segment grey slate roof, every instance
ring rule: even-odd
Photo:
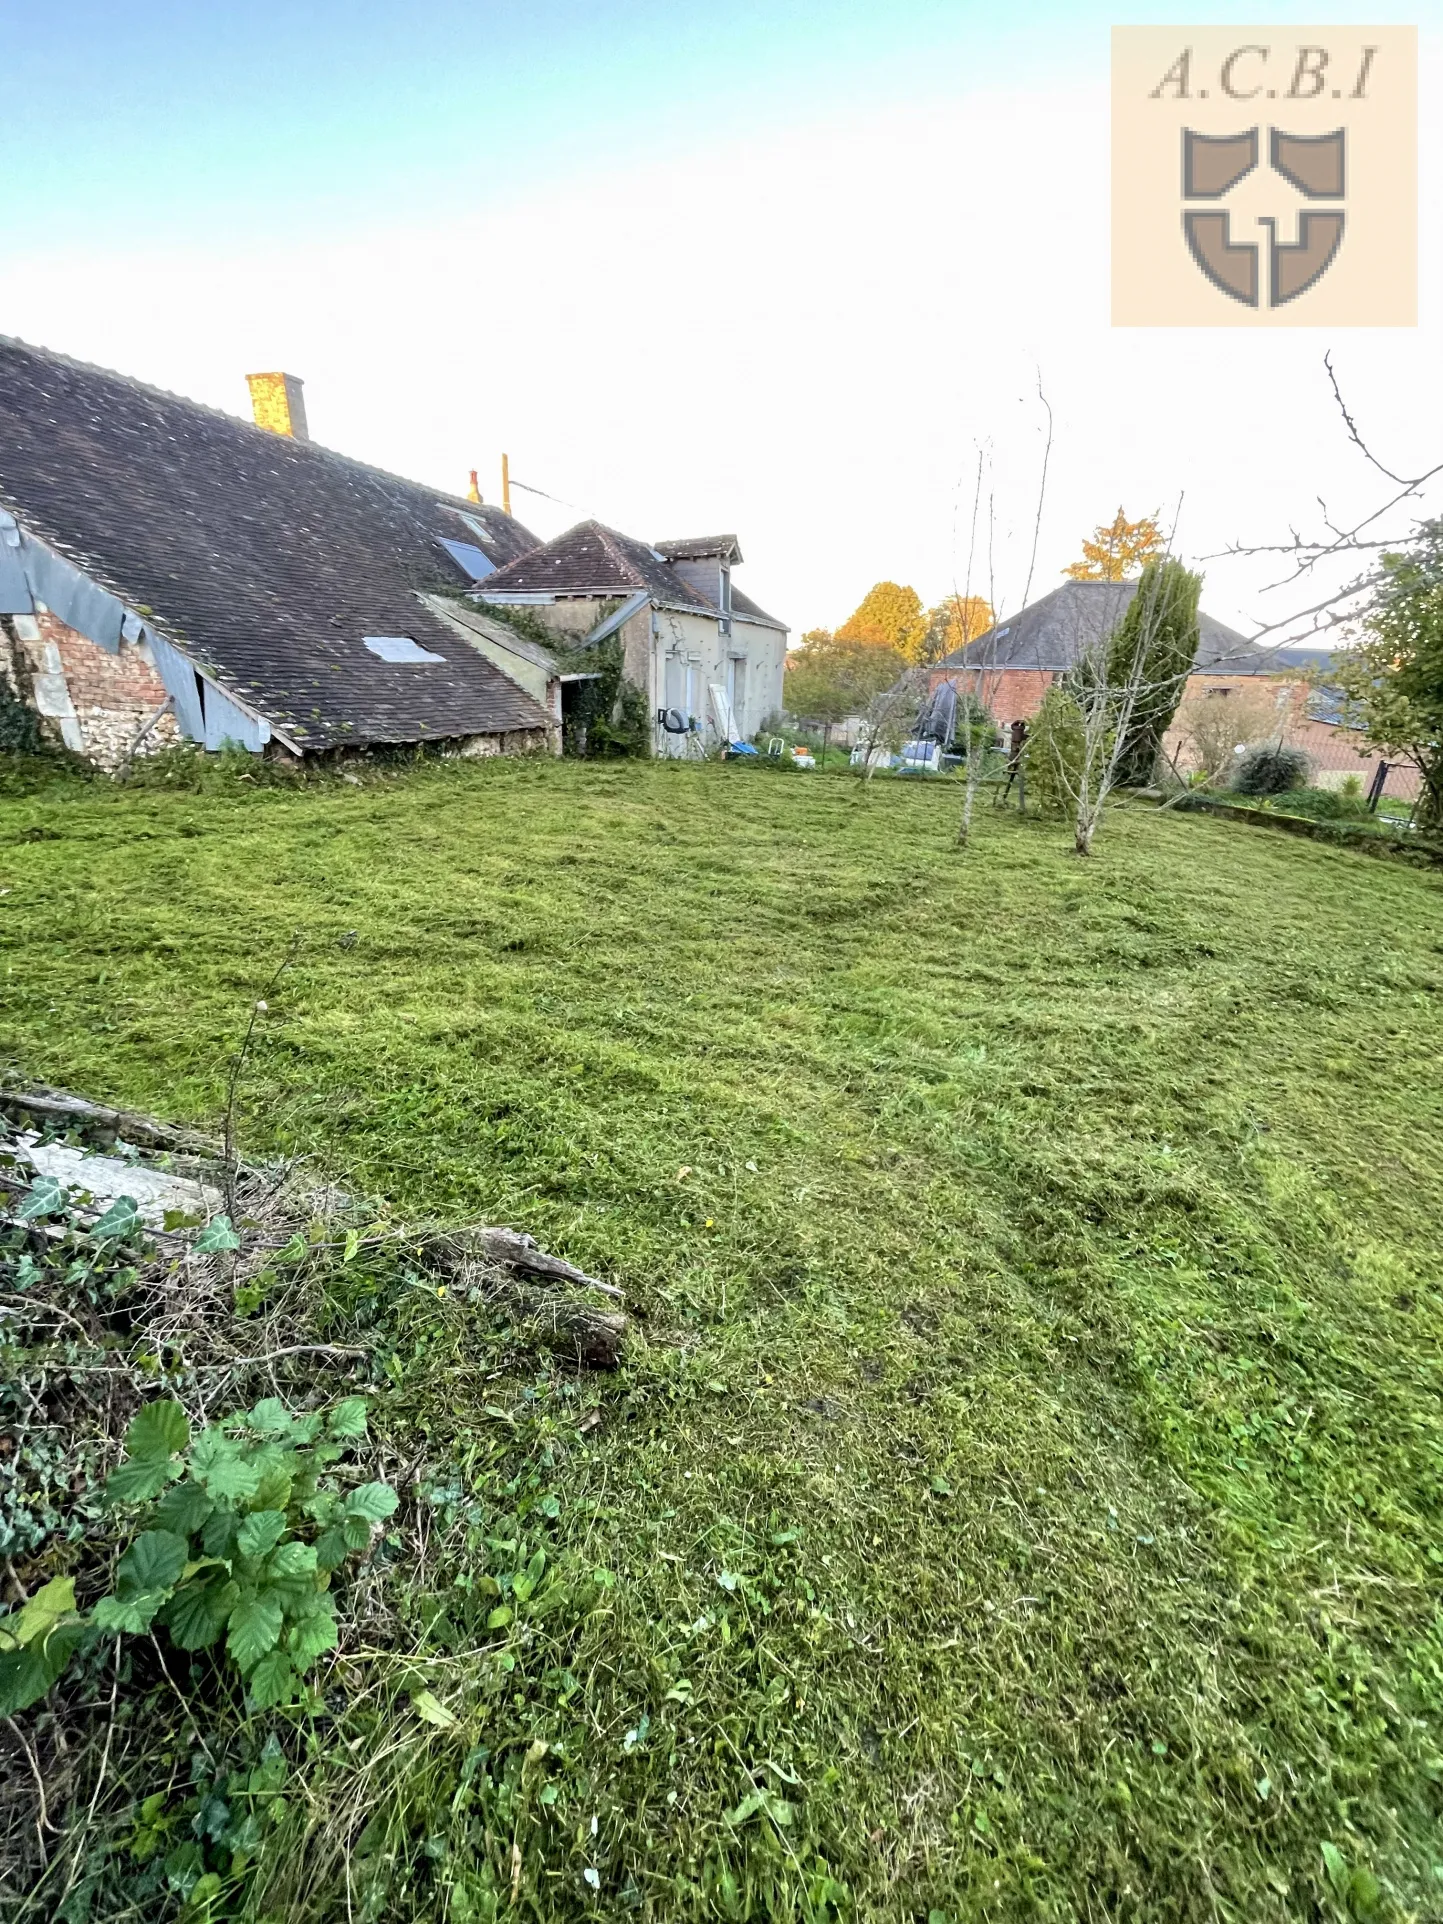
[[[939,662],[939,668],[978,666],[1064,672],[1114,630],[1136,592],[1137,582],[1067,582]],[[1213,668],[1230,673],[1279,673],[1279,667],[1261,665],[1263,659],[1274,663],[1278,649],[1265,650],[1200,610],[1198,650],[1194,669]]]
[[[721,611],[716,603],[676,573],[660,549],[589,519],[489,575],[476,591],[482,600],[514,594],[545,594],[566,596],[629,595],[644,589],[660,606],[716,617]],[[784,625],[733,587],[733,613],[785,631]]]
[[[549,719],[534,701],[423,606],[421,592],[470,585],[439,539],[483,545],[462,514],[484,526],[491,557],[501,565],[537,545],[535,535],[495,509],[443,494],[315,445],[268,433],[222,412],[19,342],[0,338],[0,500],[30,534],[68,558],[132,608],[143,609],[220,683],[306,748],[437,739],[544,727]],[[366,635],[408,635],[444,661],[421,664],[384,663],[362,646]]]

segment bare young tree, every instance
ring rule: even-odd
[[[1336,519],[1321,496],[1317,501],[1321,526],[1309,535],[1291,527],[1287,541],[1258,544],[1235,542],[1211,560],[1275,556],[1288,565],[1262,592],[1273,593],[1305,586],[1316,591],[1318,597],[1307,606],[1260,625],[1250,637],[1254,642],[1272,634],[1285,638],[1325,634],[1349,627],[1359,619],[1375,583],[1377,559],[1384,551],[1402,546],[1407,538],[1396,531],[1396,517],[1422,502],[1443,478],[1443,460],[1412,474],[1403,474],[1380,459],[1366,440],[1346,402],[1329,352],[1322,363],[1346,435],[1378,480],[1379,490],[1367,512]]]
[[[969,846],[978,790],[982,779],[987,744],[981,737],[980,717],[991,716],[1001,682],[998,661],[999,636],[1007,624],[1004,610],[999,604],[995,545],[996,523],[996,491],[989,491],[986,528],[987,601],[993,612],[992,625],[985,635],[965,647],[963,664],[951,678],[957,691],[960,726],[959,737],[965,762],[963,802],[956,843],[963,849]],[[1030,552],[1018,607],[1027,607],[1035,574],[1054,433],[1054,416],[1039,375],[1036,391],[1046,419],[1044,448],[1032,518]],[[968,556],[964,585],[959,589],[954,579],[954,594],[966,606],[972,598],[986,453],[979,448],[969,535]]]

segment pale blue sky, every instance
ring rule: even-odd
[[[1437,269],[1438,155],[1426,106],[1436,91],[1441,0],[1413,14],[1425,30],[1422,324],[1417,331],[1123,334],[1108,326],[1106,287],[1108,30],[1115,21],[1397,19],[1392,7],[988,6],[931,0],[735,0],[461,5],[458,0],[0,3],[5,194],[0,199],[0,329],[244,413],[244,372],[279,365],[303,376],[316,438],[382,465],[455,487],[475,464],[492,494],[497,457],[576,508],[527,505],[544,535],[586,511],[649,538],[726,527],[742,535],[748,590],[800,628],[840,619],[875,577],[910,579],[930,601],[958,582],[977,444],[993,449],[1001,599],[1021,589],[1015,562],[1034,515],[1040,372],[1058,422],[1037,585],[1049,587],[1093,520],[1185,502],[1181,545],[1197,553],[1286,531],[1321,489],[1345,500],[1361,480],[1328,412],[1320,368],[1328,346],[1384,451],[1407,461],[1434,440],[1443,400]],[[1206,597],[1224,619],[1250,615],[1256,579],[1216,567]]]

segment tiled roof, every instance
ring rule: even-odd
[[[938,663],[938,668],[983,667],[1065,672],[1114,630],[1137,590],[1136,580],[1116,583],[1068,581]],[[1200,610],[1196,669],[1214,668],[1231,673],[1276,673],[1280,670],[1256,665],[1264,651],[1230,628]]]
[[[422,740],[538,728],[548,719],[527,695],[423,606],[421,592],[463,588],[469,580],[439,544],[442,537],[486,548],[499,565],[537,545],[533,534],[499,511],[396,477],[308,442],[266,433],[236,418],[103,370],[0,337],[0,500],[33,536],[58,551],[176,640],[222,684],[306,747]],[[388,664],[363,647],[367,636],[408,635],[444,662]]]
[[[630,594],[643,589],[664,607],[716,616],[721,612],[717,604],[677,573],[660,550],[592,520],[576,526],[489,575],[476,591],[481,599],[526,594],[574,596]],[[733,612],[784,631],[785,627],[733,587]]]
[[[713,604],[674,573],[665,559],[646,544],[592,520],[577,525],[488,576],[479,591],[483,598],[508,593],[579,595],[630,593],[645,588],[662,602],[714,613]]]
[[[654,544],[656,550],[669,560],[699,559],[715,557],[739,565],[743,559],[737,537],[733,533],[714,536],[698,537],[659,541]]]

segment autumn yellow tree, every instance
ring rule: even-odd
[[[976,640],[993,626],[995,618],[991,605],[981,596],[952,594],[928,611],[926,632],[921,660],[930,664],[938,661]]]
[[[853,613],[836,631],[836,640],[892,650],[910,664],[921,660],[927,633],[928,621],[920,597],[913,588],[882,580],[873,586]]]
[[[1073,580],[1120,582],[1140,570],[1149,560],[1160,557],[1166,544],[1154,518],[1146,517],[1129,522],[1121,505],[1112,524],[1098,524],[1091,539],[1083,539],[1083,559],[1068,566],[1063,572]]]

